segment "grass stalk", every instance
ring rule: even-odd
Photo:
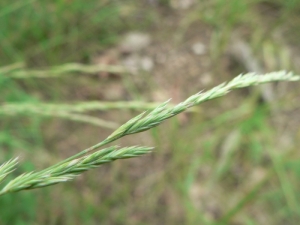
[[[236,77],[228,83],[223,83],[215,87],[208,91],[204,92],[200,92],[196,94],[191,96],[184,101],[176,105],[172,108],[168,108],[167,105],[169,101],[163,103],[151,111],[145,116],[146,112],[144,112],[131,119],[121,126],[115,131],[111,135],[101,142],[91,147],[86,149],[71,157],[63,161],[64,162],[71,160],[86,154],[98,148],[114,141],[124,136],[145,131],[157,126],[164,121],[190,108],[203,102],[217,98],[225,95],[232,90],[254,85],[277,81],[298,81],[300,77],[284,71],[280,71],[262,75],[258,75],[254,73],[249,73],[244,75],[240,75]]]
[[[191,96],[184,101],[170,108],[167,101],[158,106],[154,109],[147,113],[145,112],[138,115],[127,122],[114,131],[113,133],[104,140],[95,145],[80,152],[50,167],[38,172],[24,174],[16,178],[10,182],[0,191],[0,195],[10,192],[42,187],[70,180],[82,172],[93,168],[101,164],[122,158],[135,157],[150,151],[150,148],[144,147],[132,147],[116,150],[116,147],[112,147],[99,151],[93,152],[101,147],[118,139],[124,136],[145,131],[157,126],[166,120],[186,110],[203,102],[223,96],[235,89],[276,81],[296,81],[300,80],[300,77],[284,71],[280,71],[262,75],[258,75],[254,73],[250,73],[243,75],[239,75],[232,80],[226,83],[223,83],[205,92],[200,92]],[[0,171],[0,176],[8,174],[7,170]],[[13,163],[9,163],[9,165],[14,165]]]
[[[80,174],[86,171],[97,167],[101,165],[118,159],[122,159],[136,157],[150,152],[153,149],[149,147],[141,147],[135,146],[131,147],[127,147],[119,149],[117,146],[112,146],[83,157],[73,160],[69,162],[63,163],[55,167],[50,170],[49,169],[43,170],[39,172],[32,172],[23,174],[10,181],[0,192],[0,196],[10,192],[15,192],[23,190],[30,189],[39,188],[56,184],[58,183],[70,181]],[[3,172],[0,178],[3,177],[13,170],[17,162],[17,158],[4,164],[0,167],[0,173],[2,168]]]

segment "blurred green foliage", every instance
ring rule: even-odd
[[[83,3],[81,0],[63,0],[49,1],[45,0],[39,1],[34,0],[16,1],[13,2],[4,0],[0,4],[0,16],[1,20],[0,25],[1,29],[0,40],[1,49],[0,53],[2,65],[20,61],[27,61],[29,65],[40,66],[55,64],[60,64],[64,62],[83,60],[90,56],[95,50],[95,46],[99,51],[107,45],[114,43],[120,31],[124,30],[126,27],[122,20],[116,0],[108,3],[108,1],[88,1]]]

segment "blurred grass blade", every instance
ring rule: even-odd
[[[101,72],[118,73],[126,73],[128,72],[125,68],[121,66],[111,65],[85,65],[77,63],[68,63],[70,64],[65,64],[48,69],[40,70],[32,70],[24,69],[20,70],[8,71],[6,72],[5,76],[12,78],[18,79],[37,78],[47,78],[56,77],[69,74],[72,73],[82,73],[93,74]]]
[[[16,63],[9,65],[1,67],[0,68],[0,75],[13,72],[14,71],[22,68],[26,65],[22,62],[18,62],[20,63]]]
[[[0,105],[0,113],[2,114],[13,115],[23,113],[34,113],[42,111],[47,112],[61,112],[76,113],[80,113],[99,110],[104,111],[117,109],[122,110],[122,109],[139,110],[150,110],[154,109],[161,104],[156,102],[150,103],[138,101],[117,101],[113,102],[105,101],[87,101],[85,102],[76,102],[67,104],[63,103],[7,103]],[[199,111],[198,109],[196,110],[189,110],[192,111]],[[175,106],[170,104],[169,107]]]

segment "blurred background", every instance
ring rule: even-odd
[[[43,169],[103,140],[120,125],[141,112],[152,108],[171,97],[171,104],[179,103],[198,91],[207,90],[242,73],[251,71],[262,73],[280,70],[290,70],[300,74],[300,0],[91,0],[1,0],[0,5],[0,161],[3,162],[13,157],[20,156],[21,162],[18,168],[8,180],[24,172]],[[299,83],[283,82],[237,90],[222,98],[205,103],[165,122],[155,129],[125,137],[115,143],[121,146],[143,145],[156,147],[154,152],[139,158],[120,160],[85,173],[72,182],[29,191],[5,195],[0,198],[0,224],[47,224],[51,225],[102,224],[129,224],[133,225],[156,224],[254,225],[259,224],[298,224],[300,219],[300,127],[300,96]]]

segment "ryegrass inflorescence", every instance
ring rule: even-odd
[[[115,146],[99,150],[99,148],[124,136],[145,131],[157,126],[166,120],[190,108],[203,102],[223,96],[232,90],[249,86],[261,84],[276,81],[299,81],[300,77],[283,71],[269,73],[264,75],[258,75],[254,73],[249,73],[244,75],[240,75],[236,77],[228,83],[223,83],[205,92],[200,92],[191,96],[184,101],[172,107],[168,107],[168,100],[147,113],[145,112],[138,115],[127,122],[114,131],[111,135],[101,142],[74,155],[54,165],[39,172],[32,172],[23,174],[8,182],[0,191],[0,195],[10,192],[14,192],[23,190],[43,187],[71,180],[80,174],[86,171],[115,160],[140,156],[146,153],[151,152],[152,148],[148,147],[137,147],[137,146],[121,148],[119,149]],[[13,171],[17,164],[17,159],[13,159],[0,166],[0,181],[4,180],[5,177]]]

